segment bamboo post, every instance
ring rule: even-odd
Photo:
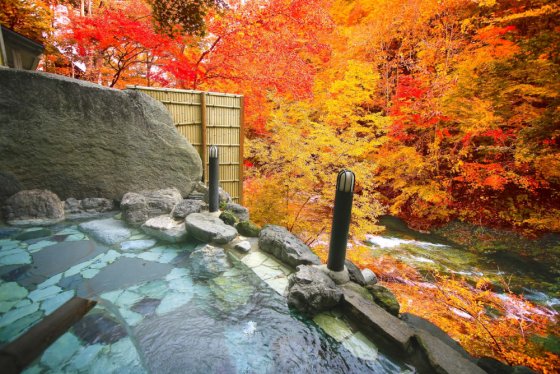
[[[207,159],[208,161],[207,152],[208,152],[207,147],[207,109],[206,96],[206,92],[201,92],[201,104],[200,108],[201,112],[201,135],[202,149],[202,153],[201,158],[202,156],[203,172],[202,181],[204,182],[208,176],[208,168]]]
[[[244,169],[244,123],[245,119],[244,102],[244,98],[242,95],[240,98],[240,102],[239,137],[239,195],[239,204],[243,205],[244,203],[243,189]]]

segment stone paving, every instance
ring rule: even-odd
[[[238,269],[233,267],[220,276],[212,279],[203,287],[193,280],[189,269],[184,267],[184,261],[188,254],[205,245],[190,241],[179,245],[160,244],[137,229],[125,228],[130,232],[122,233],[123,226],[118,224],[120,239],[104,245],[92,241],[75,226],[57,226],[51,230],[41,228],[23,230],[17,235],[27,240],[15,240],[15,235],[0,240],[0,344],[10,342],[76,295],[95,299],[99,303],[82,321],[91,332],[85,336],[76,325],[49,347],[37,362],[23,372],[28,373],[53,372],[79,372],[104,373],[117,372],[142,373],[146,370],[133,337],[127,333],[147,320],[178,312],[195,297],[214,297],[221,312],[226,312],[246,303],[254,292],[254,285],[231,280],[241,276]],[[279,295],[285,296],[289,276],[294,270],[281,263],[271,255],[258,249],[258,239],[240,237],[224,247],[231,258],[247,267]],[[377,347],[360,332],[352,328],[339,312],[319,314],[313,321],[355,356],[367,361],[375,361],[378,355]],[[252,245],[249,251],[233,249],[238,241],[247,241]]]

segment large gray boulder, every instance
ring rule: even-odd
[[[308,265],[312,264],[319,265],[321,264],[319,257],[312,252],[302,241],[283,227],[274,225],[266,225],[261,231],[259,235],[259,245],[260,249],[273,255],[280,260],[294,267],[301,265]]]
[[[39,190],[24,190],[19,192],[7,199],[4,209],[5,216],[7,221],[10,225],[25,226],[33,225],[40,226],[52,225],[61,221],[65,218],[63,202],[59,199],[57,195],[50,191],[46,190]]]
[[[170,213],[176,205],[182,201],[182,197],[179,190],[175,188],[169,188],[154,191],[130,192],[124,195],[120,205],[124,220],[129,224],[133,226],[137,226],[141,225],[151,218]]]
[[[312,316],[322,311],[329,310],[336,306],[341,300],[342,296],[342,292],[336,285],[333,280],[320,269],[314,266],[299,265],[295,274],[290,275],[288,289],[288,305],[307,315]]]
[[[11,174],[0,171],[0,207],[4,205],[5,200],[11,196],[22,190],[22,186],[15,177]]]
[[[161,103],[142,93],[112,89],[94,84],[51,74],[11,69],[0,69],[0,172],[6,175],[13,175],[23,189],[47,189],[53,191],[62,199],[73,197],[79,199],[95,196],[118,200],[128,191],[138,191],[176,186],[184,197],[188,195],[202,175],[202,164],[197,151],[177,131],[168,112]]]
[[[219,218],[214,216],[209,213],[194,213],[187,216],[185,220],[187,231],[190,235],[200,241],[208,243],[213,242],[219,244],[226,244],[233,240],[237,235],[237,231],[234,227],[224,224]]]

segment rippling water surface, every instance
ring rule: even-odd
[[[284,298],[271,289],[243,264],[234,261],[226,272],[212,279],[197,280],[191,276],[189,254],[201,244],[192,242],[176,245],[155,242],[150,248],[139,251],[125,250],[131,244],[107,246],[98,244],[68,223],[45,229],[14,230],[0,227],[0,343],[6,343],[14,339],[75,295],[98,300],[97,306],[45,351],[45,352],[25,373],[336,373],[397,373],[414,371],[396,358],[389,356],[356,333],[354,340],[341,343],[327,335],[312,321],[290,311]],[[145,241],[150,238],[131,228],[129,241]],[[355,349],[351,353],[344,344],[351,344]]]

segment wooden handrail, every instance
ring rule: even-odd
[[[96,301],[85,299],[78,297],[74,297],[57,309],[50,315],[46,317],[18,338],[0,349],[0,367],[5,374],[19,373],[23,370],[36,359],[54,342],[96,305]]]

